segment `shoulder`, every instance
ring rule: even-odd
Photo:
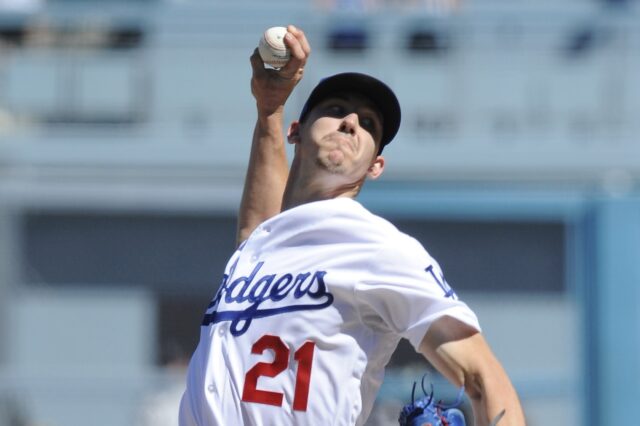
[[[356,219],[362,223],[362,226],[367,228],[373,238],[377,238],[386,243],[385,245],[394,244],[409,245],[413,246],[421,244],[416,239],[401,231],[390,221],[378,215],[373,213],[361,204],[354,200],[350,200],[351,207],[348,212]]]
[[[358,231],[362,234],[362,238],[368,238],[370,242],[379,245],[378,250],[373,261],[377,265],[389,264],[396,265],[423,265],[422,268],[432,264],[437,265],[437,263],[432,257],[420,241],[413,237],[398,229],[392,222],[373,213],[357,202],[353,201],[356,205],[350,211],[359,218],[360,226]]]
[[[371,246],[378,246],[379,256],[412,257],[418,255],[422,260],[429,257],[421,243],[414,238],[401,231],[390,221],[373,213],[357,201],[350,198],[337,198],[313,202],[302,205],[285,212],[270,223],[284,234],[289,235],[297,239],[330,241],[335,242],[348,242],[354,244],[365,244]]]
[[[394,253],[398,256],[414,255],[429,256],[425,248],[422,243],[412,236],[400,230],[393,223],[386,219],[372,213],[365,209],[368,218],[368,222],[372,228],[372,233],[383,243],[381,249],[381,254],[386,255]]]

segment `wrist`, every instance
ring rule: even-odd
[[[277,118],[282,118],[284,111],[284,104],[272,105],[262,105],[258,103],[256,105],[259,119],[266,119],[272,116],[279,117]]]
[[[282,139],[283,131],[283,114],[282,110],[277,112],[269,113],[259,113],[256,125],[257,134],[260,138],[269,137],[273,139],[280,140]]]
[[[258,106],[258,111],[257,117],[258,123],[262,126],[276,126],[281,127],[284,119],[284,106],[280,106],[276,108],[267,108]]]

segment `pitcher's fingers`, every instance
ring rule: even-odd
[[[297,37],[291,33],[287,32],[284,40],[286,45],[290,51],[290,57],[292,61],[297,61],[300,63],[306,62],[307,55]]]
[[[287,31],[293,34],[300,43],[304,52],[305,52],[308,58],[311,52],[311,48],[309,43],[303,30],[302,30],[292,25],[287,26]]]
[[[290,60],[284,67],[280,69],[280,76],[286,79],[292,79],[303,70],[307,60],[307,56],[297,38],[290,33],[285,36],[285,42],[290,50]]]

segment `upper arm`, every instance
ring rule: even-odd
[[[417,241],[403,238],[384,245],[376,254],[369,257],[371,263],[365,270],[361,279],[356,285],[356,296],[362,310],[370,313],[369,317],[377,317],[386,326],[387,330],[409,340],[417,351],[427,331],[431,329],[434,321],[446,316],[455,318],[467,324],[474,331],[480,329],[476,316],[466,304],[459,300],[444,278],[444,275],[436,262]]]

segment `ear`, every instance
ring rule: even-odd
[[[293,121],[290,125],[288,130],[287,137],[288,143],[293,144],[299,144],[300,142],[300,125],[299,121]]]
[[[369,168],[367,172],[367,176],[371,179],[376,179],[382,174],[384,169],[385,161],[384,157],[380,156],[377,156]]]

